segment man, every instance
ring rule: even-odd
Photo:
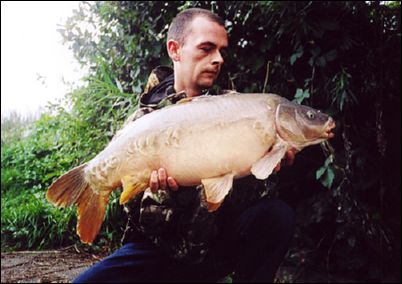
[[[74,282],[86,282],[185,281],[215,281],[230,274],[234,281],[273,282],[276,271],[286,252],[293,232],[294,220],[293,211],[284,203],[276,198],[269,198],[266,182],[257,180],[251,176],[235,181],[231,192],[217,212],[208,213],[202,186],[183,189],[166,170],[162,168],[153,171],[150,177],[149,189],[132,200],[125,209],[128,213],[129,221],[123,239],[123,247],[79,276]],[[152,73],[140,101],[141,108],[128,121],[184,98],[202,95],[212,95],[210,90],[218,75],[224,61],[222,54],[228,46],[227,33],[221,18],[207,10],[193,8],[180,12],[173,21],[168,31],[167,46],[168,53],[173,62],[173,70],[167,67],[158,67]],[[291,151],[286,155],[291,164],[295,154]]]

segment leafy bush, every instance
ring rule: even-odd
[[[123,122],[125,117],[136,107],[136,98],[122,92],[112,83],[93,78],[88,80],[88,86],[79,89],[70,94],[58,104],[49,105],[47,111],[35,122],[29,136],[12,144],[3,145],[1,154],[2,166],[1,188],[2,192],[2,231],[5,243],[9,246],[16,249],[41,248],[64,245],[77,240],[75,226],[75,210],[66,209],[62,210],[55,208],[47,202],[44,196],[44,192],[53,180],[71,168],[87,161],[101,151]],[[104,225],[103,229],[105,236],[101,234],[100,239],[106,236],[112,247],[118,245],[124,228],[124,216],[114,193],[107,209],[108,220]],[[71,99],[72,107],[68,104]]]
[[[27,190],[19,193],[12,191],[8,191],[2,194],[1,201],[2,211],[1,226],[2,248],[4,244],[15,249],[42,249],[50,246],[58,246],[70,243],[75,240],[69,232],[74,231],[73,221],[75,216],[73,209],[60,210],[50,205],[44,197],[43,192],[32,193]]]
[[[17,249],[38,249],[57,248],[79,243],[79,238],[76,233],[76,212],[75,208],[70,208],[60,209],[53,206],[46,201],[43,191],[38,190],[36,191],[25,190],[20,192],[8,191],[3,193],[1,199],[2,215],[1,222],[2,250]],[[117,201],[117,194],[113,193],[111,197],[111,201],[108,205],[106,212],[108,217],[102,227],[95,249],[107,246],[106,249],[111,251],[119,245],[123,229],[126,219],[122,212],[121,207]]]

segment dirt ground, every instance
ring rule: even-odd
[[[87,268],[108,255],[107,252],[95,254],[80,250],[75,246],[71,246],[66,248],[58,250],[40,251],[22,251],[5,253],[1,252],[1,283],[69,283],[77,276]],[[293,282],[291,277],[286,273],[284,269],[280,269],[279,278],[276,282]],[[221,282],[232,282],[225,280]]]
[[[64,283],[71,282],[74,278],[88,267],[102,259],[106,255],[94,254],[78,250],[75,246],[59,250],[45,251],[24,251],[5,253],[1,252],[1,283]]]
[[[96,254],[88,252],[73,246],[58,250],[38,251],[21,251],[5,253],[1,252],[1,283],[69,283],[77,276],[87,268],[110,254],[106,252]],[[288,267],[281,267],[278,271],[276,283],[288,283],[296,282],[303,283],[294,278],[297,272]],[[221,283],[231,283],[227,279],[222,279]]]
[[[71,246],[66,248],[58,250],[42,251],[22,251],[5,253],[1,252],[1,283],[69,283],[77,276],[87,268],[110,254],[106,252],[100,253],[91,253],[75,246]],[[333,275],[330,276],[322,273],[312,273],[302,276],[296,267],[282,266],[278,269],[276,283],[357,283],[356,279]],[[390,283],[395,281],[384,281]],[[224,280],[226,283],[231,281]]]

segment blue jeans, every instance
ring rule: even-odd
[[[162,253],[155,245],[148,241],[127,243],[111,255],[91,267],[75,279],[72,283],[123,282],[213,282],[233,272],[233,282],[273,282],[277,270],[287,250],[293,234],[294,222],[294,212],[287,204],[276,198],[263,198],[237,216],[223,224],[217,240],[211,246],[210,252],[201,264],[188,264],[175,261]]]

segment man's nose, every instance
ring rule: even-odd
[[[219,50],[217,50],[214,54],[214,55],[213,59],[212,64],[216,65],[217,64],[222,65],[224,61],[224,60]]]

